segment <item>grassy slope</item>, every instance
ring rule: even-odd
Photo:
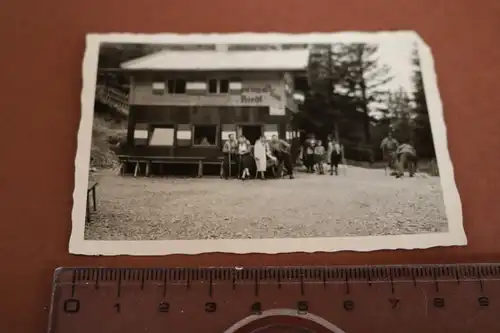
[[[92,134],[91,161],[90,166],[100,169],[112,168],[117,165],[117,159],[113,149],[119,141],[125,139],[126,131],[123,125],[114,123],[114,122],[107,119],[103,116],[97,113],[94,118]]]

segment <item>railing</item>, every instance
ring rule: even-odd
[[[100,102],[109,106],[115,109],[123,115],[128,116],[129,110],[128,95],[114,88],[109,87],[105,86],[96,86],[96,97]]]

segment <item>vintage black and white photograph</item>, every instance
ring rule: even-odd
[[[446,128],[431,50],[415,32],[400,31],[371,33],[293,34],[163,35],[101,34],[88,35],[83,65],[82,113],[78,137],[70,252],[81,254],[104,254],[158,255],[178,253],[193,254],[209,252],[264,253],[427,248],[434,246],[466,245],[461,206],[447,145]]]

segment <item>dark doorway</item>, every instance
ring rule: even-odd
[[[260,125],[244,125],[239,127],[241,127],[241,134],[253,145],[258,138],[262,135],[262,126]]]

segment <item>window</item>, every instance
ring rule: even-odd
[[[174,127],[172,126],[167,125],[163,126],[158,126],[154,125],[152,129],[149,144],[151,146],[173,146],[174,144]]]
[[[236,125],[234,124],[223,124],[222,127],[221,135],[222,143],[223,144],[229,139],[229,135],[233,134],[234,138],[236,138]]]
[[[169,79],[168,82],[167,87],[169,95],[170,94],[182,94],[186,93],[186,81],[182,79]]]
[[[192,132],[191,125],[189,124],[178,124],[177,126],[176,139],[176,145],[179,146],[190,146],[192,142]]]
[[[229,93],[230,87],[230,81],[226,79],[219,79],[221,80],[215,79],[210,79],[208,82],[208,92],[211,94],[225,94]]]
[[[219,83],[219,92],[225,94],[227,94],[229,91],[229,80],[220,80]]]
[[[216,94],[218,91],[218,81],[215,79],[210,79],[209,81],[209,85],[208,90],[210,94]]]
[[[264,127],[264,136],[269,140],[275,135],[279,137],[278,126],[277,124],[265,124]]]
[[[217,144],[217,125],[196,125],[193,127],[194,131],[193,139],[194,145],[201,146],[213,146]]]
[[[269,115],[272,116],[285,116],[286,114],[286,110],[284,107],[280,106],[270,106],[269,109]]]
[[[139,123],[135,124],[135,125],[133,137],[135,146],[143,146],[147,145],[148,139],[149,137],[148,124]]]
[[[289,141],[294,139],[294,132],[291,125],[289,124],[287,124],[286,127],[286,136],[285,134],[286,140],[290,140]]]

